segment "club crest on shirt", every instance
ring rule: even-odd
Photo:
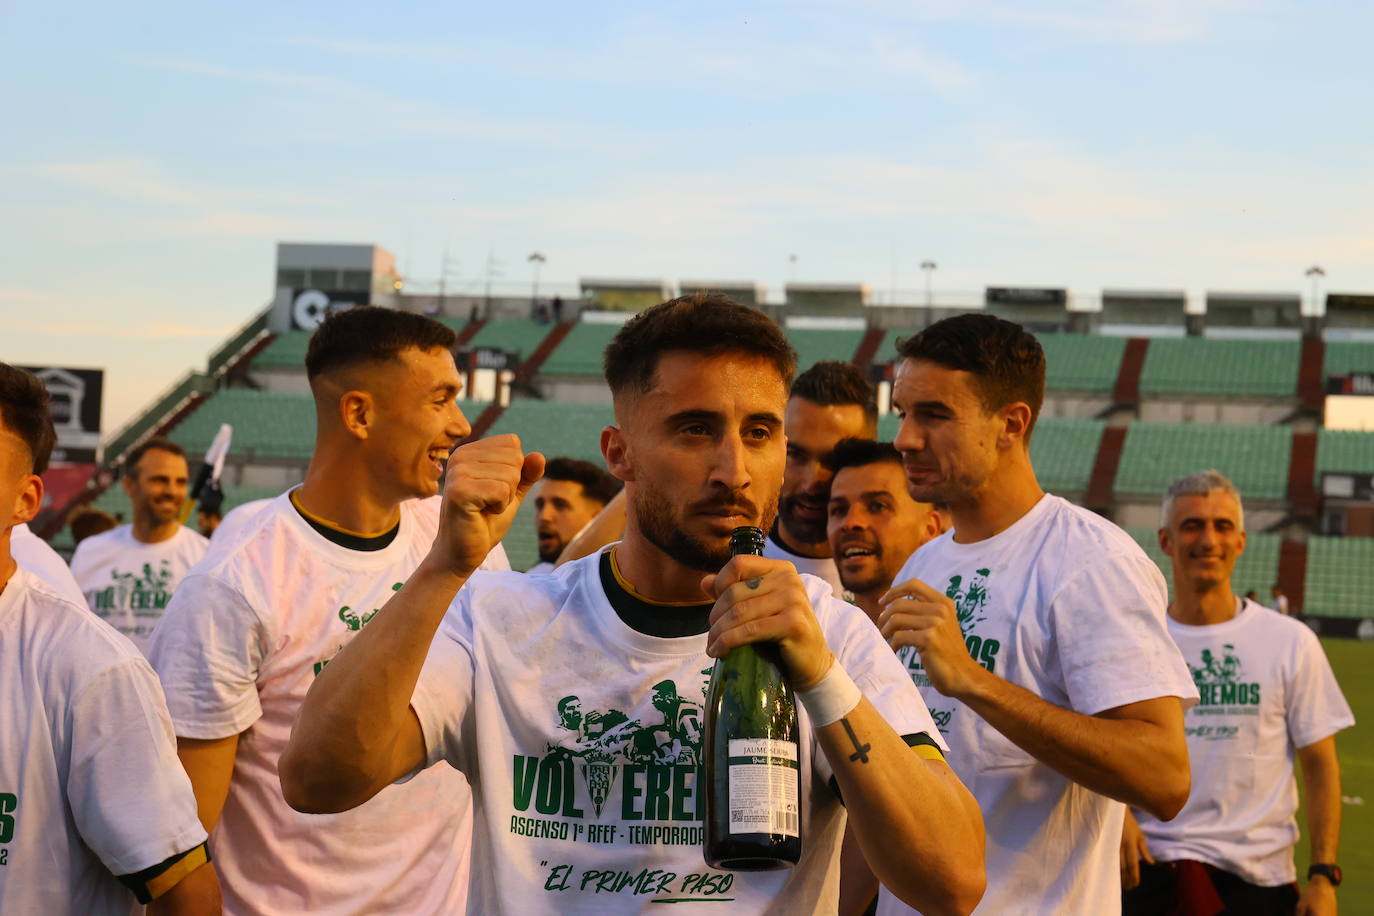
[[[611,704],[590,704],[582,694],[571,694],[558,699],[552,711],[552,727],[541,756],[513,755],[513,810],[584,820],[588,809],[599,819],[618,803],[621,820],[701,822],[703,798],[698,795],[704,720],[704,689],[711,669],[704,670],[702,683],[690,688],[691,697],[672,680],[658,682],[630,714]],[[699,828],[671,828],[677,832],[664,834],[646,826],[645,842],[700,842]]]

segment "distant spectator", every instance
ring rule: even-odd
[[[1272,606],[1279,613],[1285,616],[1292,616],[1290,602],[1286,594],[1277,583],[1271,589],[1271,595],[1274,602]]]
[[[114,516],[101,510],[92,508],[86,508],[73,516],[69,524],[75,545],[78,545],[87,538],[110,530],[118,526],[119,520]]]
[[[1249,589],[1244,596],[1245,600],[1258,603],[1258,595],[1256,589]]]
[[[204,556],[209,541],[181,523],[186,502],[189,474],[184,449],[168,439],[152,438],[131,451],[122,484],[132,506],[133,522],[85,539],[73,553],[71,569],[91,609],[145,651],[154,629],[173,593],[188,570]]]
[[[540,562],[528,571],[535,574],[551,572],[559,556],[570,540],[603,509],[621,489],[622,483],[602,468],[588,461],[562,457],[548,462],[543,479],[535,492],[536,526]]]
[[[563,319],[563,301],[560,295],[555,294],[552,300],[552,308],[553,320],[560,323]]]

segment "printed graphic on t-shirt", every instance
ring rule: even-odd
[[[990,672],[996,672],[996,657],[1001,647],[1001,641],[986,634],[978,634],[978,627],[987,621],[986,610],[990,596],[987,580],[991,572],[989,568],[980,568],[973,571],[966,584],[962,574],[951,575],[944,594],[955,603],[957,618],[971,657]],[[900,648],[898,655],[918,688],[929,687],[930,681],[914,648],[908,646]],[[947,733],[954,710],[931,707],[931,714],[940,730]]]
[[[159,617],[171,596],[172,571],[169,558],[160,559],[156,572],[150,563],[144,563],[140,572],[123,572],[116,568],[110,570],[112,583],[98,590],[91,596],[93,609],[100,617],[107,618],[116,610],[128,608],[137,616]]]
[[[15,793],[5,792],[0,792],[0,867],[6,867],[9,863],[8,858],[9,852],[8,845],[13,838],[16,825],[16,811],[18,807],[18,797]]]
[[[344,605],[339,609],[337,616],[347,631],[354,632],[361,631],[376,615],[380,610],[379,606],[363,613],[356,612],[350,605]],[[313,674],[317,677],[337,653],[343,649],[340,645],[329,658],[323,659],[313,663]],[[399,591],[403,587],[404,582],[396,582],[390,587],[393,592]]]
[[[1189,660],[1188,666],[1200,696],[1199,703],[1189,711],[1190,724],[1186,727],[1186,736],[1214,740],[1234,740],[1239,733],[1239,724],[1230,720],[1236,716],[1260,716],[1261,684],[1245,677],[1243,661],[1237,656],[1235,645],[1228,643],[1216,648],[1202,648],[1196,664]],[[1215,724],[1191,724],[1192,718],[1201,716],[1222,718]]]
[[[591,845],[700,846],[703,842],[704,794],[696,790],[703,784],[701,750],[704,728],[704,696],[711,669],[702,670],[700,683],[688,685],[665,679],[652,687],[652,693],[627,712],[614,704],[589,701],[586,690],[559,698],[551,711],[549,734],[541,755],[513,755],[513,797],[509,831],[516,836],[555,839]],[[700,873],[682,874],[663,869],[578,869],[572,864],[543,859],[545,891],[654,896],[668,892],[688,900],[706,899],[729,892],[734,877],[702,867]]]

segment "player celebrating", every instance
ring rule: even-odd
[[[794,356],[779,328],[766,316],[719,296],[700,294],[655,306],[630,319],[608,348],[605,362],[618,422],[601,433],[606,464],[625,484],[628,523],[624,540],[605,552],[563,565],[551,576],[471,575],[479,558],[502,535],[542,468],[542,456],[523,454],[513,435],[483,440],[457,449],[450,464],[443,518],[432,554],[372,623],[321,675],[308,697],[280,770],[286,797],[304,811],[348,809],[416,770],[445,761],[469,774],[477,817],[470,913],[636,913],[649,904],[731,900],[733,912],[835,912],[842,808],[827,780],[833,775],[875,873],[926,914],[968,912],[983,889],[981,818],[934,746],[933,726],[901,666],[861,611],[834,598],[826,584],[780,560],[729,555],[729,536],[734,527],[772,522],[785,458],[781,425]],[[701,793],[692,710],[703,705],[703,669],[734,646],[762,639],[777,646],[785,673],[801,699],[800,803],[807,829],[802,860],[792,871],[732,873],[711,870],[702,863]],[[556,745],[570,733],[553,711],[573,697],[585,716],[625,724],[626,738],[574,757]]]
[[[1341,790],[1334,734],[1355,723],[1316,636],[1301,622],[1234,595],[1230,576],[1246,544],[1243,509],[1238,489],[1218,471],[1205,471],[1175,480],[1164,495],[1159,544],[1171,563],[1176,596],[1169,608],[1168,629],[1191,668],[1202,699],[1187,715],[1187,739],[1192,769],[1192,794],[1179,816],[1167,824],[1141,811],[1138,824],[1128,811],[1123,837],[1122,874],[1125,913],[1143,916],[1178,912],[1180,904],[1209,897],[1217,911],[1263,915],[1299,912],[1305,916],[1335,914]],[[1302,764],[1312,863],[1301,898],[1295,884],[1294,847],[1298,837],[1293,761],[1295,754]]]
[[[438,480],[450,448],[471,431],[456,402],[461,382],[450,349],[456,338],[450,329],[421,315],[361,306],[332,316],[312,335],[305,363],[317,410],[317,444],[303,484],[256,511],[181,584],[155,637],[150,655],[167,691],[182,760],[193,783],[223,878],[226,912],[449,913],[461,908],[467,879],[469,792],[459,774],[438,769],[385,792],[357,810],[326,818],[303,817],[284,804],[276,775],[277,761],[310,683],[402,584],[431,546],[438,520]],[[504,554],[493,541],[490,561],[505,569]]]
[[[544,476],[534,496],[535,520],[540,562],[527,571],[536,575],[550,572],[569,542],[610,503],[621,488],[621,483],[601,468],[589,462],[570,458],[556,458],[548,462]]]
[[[791,386],[785,418],[787,458],[779,501],[777,520],[766,542],[764,556],[790,561],[800,572],[816,575],[828,581],[837,596],[844,590],[827,537],[827,509],[832,473],[825,463],[831,451],[840,440],[853,437],[871,438],[876,435],[877,419],[876,392],[857,367],[840,361],[820,361],[800,375]]]
[[[146,654],[150,638],[170,599],[185,574],[205,555],[209,540],[180,522],[187,498],[188,466],[183,448],[168,439],[153,438],[137,446],[127,458],[122,485],[131,502],[133,522],[80,541],[73,555],[71,569],[92,611],[108,621]]]
[[[1029,459],[1028,444],[1043,397],[1045,364],[1039,343],[1017,325],[986,315],[965,315],[937,322],[902,344],[892,397],[902,421],[895,445],[902,452],[912,497],[948,505],[954,529],[914,553],[883,600],[882,631],[902,653],[936,720],[957,752],[950,761],[986,813],[988,889],[980,913],[1110,913],[1120,908],[1117,836],[1125,801],[1167,820],[1188,798],[1189,773],[1180,699],[1195,700],[1197,693],[1165,626],[1166,586],[1157,568],[1125,533],[1097,515],[1041,491]],[[878,912],[903,913],[906,908],[885,892]]]
[[[0,913],[52,916],[127,916],[138,902],[150,903],[149,914],[218,914],[220,889],[210,865],[191,787],[176,758],[170,723],[157,679],[140,653],[71,597],[11,559],[11,531],[33,517],[42,502],[42,482],[36,471],[46,466],[55,438],[43,382],[26,371],[0,363],[0,697]]]

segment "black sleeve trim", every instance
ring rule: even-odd
[[[136,873],[116,877],[135,895],[140,904],[148,904],[174,886],[190,872],[212,860],[207,842],[172,856],[162,862]]]

